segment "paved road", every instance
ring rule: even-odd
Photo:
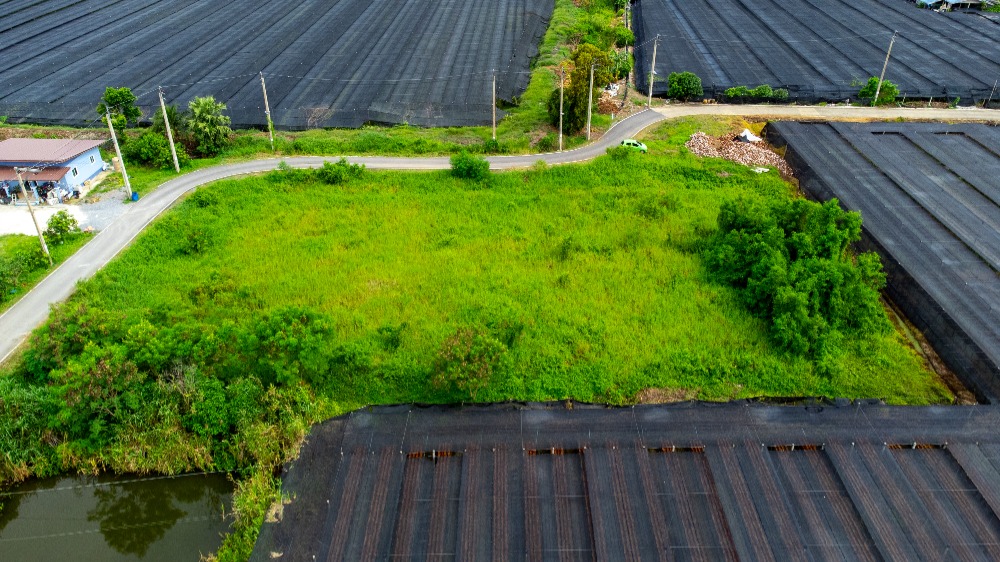
[[[51,305],[63,301],[73,293],[77,282],[89,278],[131,243],[138,234],[185,193],[201,185],[226,178],[271,171],[282,161],[295,168],[318,167],[331,156],[256,160],[202,169],[170,180],[136,204],[55,270],[0,317],[0,363],[7,359],[34,328],[42,324],[47,317]],[[849,119],[893,119],[899,117],[916,120],[969,121],[1000,121],[1000,111],[968,109],[898,109],[827,106],[741,106],[684,104],[663,106],[651,111],[644,111],[619,122],[594,143],[575,150],[539,155],[489,157],[492,170],[526,168],[543,159],[547,164],[563,164],[590,160],[605,153],[606,149],[665,119],[693,115],[727,115],[770,118],[842,120]],[[362,164],[371,169],[429,170],[450,168],[449,158],[349,157],[349,161]]]

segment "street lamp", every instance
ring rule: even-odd
[[[22,193],[24,194],[27,205],[38,235],[42,251],[48,259],[51,268],[53,261],[46,244],[43,234],[33,210],[28,193],[21,174],[25,172],[36,173],[40,170],[37,168],[30,168],[14,167]]]

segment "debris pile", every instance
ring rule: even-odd
[[[721,158],[750,167],[766,166],[777,169],[785,179],[793,176],[791,169],[782,157],[768,149],[761,143],[744,142],[739,140],[735,140],[730,136],[712,137],[702,132],[694,133],[685,145],[693,154],[700,156]]]

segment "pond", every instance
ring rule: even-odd
[[[201,555],[216,551],[232,521],[231,506],[233,486],[224,474],[195,474],[170,477],[138,478],[104,476],[94,477],[71,476],[32,481],[0,495],[0,561],[54,560],[95,561],[120,560],[169,561],[198,561]]]

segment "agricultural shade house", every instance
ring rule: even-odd
[[[84,183],[98,175],[105,166],[99,148],[106,141],[100,140],[76,140],[54,139],[14,138],[0,142],[0,188],[6,187],[9,191],[19,182],[15,168],[28,168],[21,173],[21,177],[29,189],[35,189],[44,184],[63,191],[67,195],[79,189]]]
[[[706,97],[722,98],[729,87],[766,85],[789,90],[789,99],[807,102],[856,100],[860,87],[871,77],[880,75],[893,33],[898,30],[885,77],[899,86],[900,96],[971,104],[987,100],[1000,72],[1000,25],[976,13],[937,13],[900,0],[642,0],[634,4],[634,27],[636,35],[636,78],[640,91],[647,91],[654,43],[658,43],[654,95],[666,95],[669,73],[689,71],[701,77]]]
[[[5,16],[0,24],[0,113],[12,121],[84,125],[100,119],[94,110],[106,87],[131,87],[147,121],[158,109],[157,88],[162,85],[166,101],[184,107],[193,97],[212,96],[224,103],[235,127],[266,126],[264,87],[274,124],[279,128],[357,127],[369,122],[442,126],[486,125],[492,120],[492,88],[495,75],[498,100],[510,100],[522,94],[528,83],[531,63],[551,16],[555,0],[506,0],[467,2],[436,0],[291,0],[286,2],[185,0],[83,0],[69,4],[54,2],[2,2]]]
[[[362,410],[315,426],[297,458],[284,473],[282,489],[288,501],[263,524],[251,561],[423,560],[503,561],[679,560],[718,561],[968,560],[985,562],[1000,559],[1000,441],[995,430],[1000,414],[998,407],[897,407],[844,401],[795,406],[767,406],[749,403],[664,405],[611,408],[573,404],[512,404],[458,408],[397,406]]]

